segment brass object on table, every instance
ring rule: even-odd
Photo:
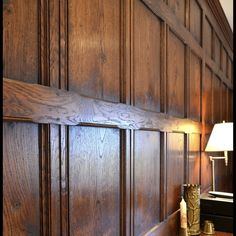
[[[200,235],[201,232],[200,227],[200,185],[196,184],[185,184],[183,185],[184,189],[184,200],[186,201],[187,209],[187,225],[189,233],[189,235]]]
[[[202,232],[205,234],[210,235],[214,235],[215,233],[214,225],[212,221],[206,220],[204,222],[204,227]]]

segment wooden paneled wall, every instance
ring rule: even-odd
[[[3,199],[4,235],[69,235],[73,236],[94,235],[142,235],[175,236],[178,230],[181,187],[182,183],[195,183],[201,185],[201,193],[211,189],[211,165],[208,155],[204,149],[214,123],[233,120],[233,60],[232,33],[217,0],[47,0],[30,1],[24,0],[7,0],[3,6],[3,73],[6,78],[28,83],[32,85],[16,84],[4,95],[3,154]],[[216,162],[216,190],[232,192],[232,155],[226,168],[222,161]],[[71,100],[65,100],[58,90],[49,90],[56,94],[51,100],[47,89],[40,90],[35,84],[71,91]],[[65,109],[68,105],[72,113],[78,111],[74,118],[82,123],[78,125],[69,120]],[[58,118],[53,122],[48,114],[56,110]],[[191,122],[201,130],[191,131],[187,125]],[[77,104],[75,93],[86,97]],[[99,104],[104,101],[108,103],[102,103],[107,110],[99,110]],[[118,106],[117,110],[113,109],[115,103],[121,103],[128,106]],[[63,107],[52,105],[60,99]],[[26,105],[31,103],[35,105],[30,111]],[[13,109],[16,115],[7,115]],[[106,123],[104,116],[112,117]],[[38,110],[36,119],[32,112]],[[90,97],[92,102],[84,103]],[[127,107],[130,113],[123,113]],[[80,112],[86,115],[80,119]],[[127,122],[132,125],[124,128]],[[11,92],[15,95],[9,100]],[[147,121],[142,123],[140,117]],[[91,116],[96,120],[89,120]]]

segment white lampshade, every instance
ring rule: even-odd
[[[233,149],[233,122],[224,122],[222,123],[218,123],[214,125],[212,132],[208,141],[207,145],[205,149],[206,152],[210,152],[227,151],[232,151]]]

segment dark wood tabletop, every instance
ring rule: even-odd
[[[225,232],[216,231],[214,236],[233,236],[233,233],[229,233]],[[201,236],[206,236],[206,234],[201,233]]]

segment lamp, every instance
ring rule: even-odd
[[[214,170],[215,165],[214,161],[219,159],[223,159],[225,160],[225,164],[227,167],[228,163],[228,155],[227,151],[232,151],[233,149],[233,123],[231,122],[227,122],[223,121],[223,123],[219,123],[215,124],[212,131],[206,147],[205,150],[207,152],[215,152],[224,151],[224,156],[222,157],[217,157],[209,156],[209,157],[212,162],[212,183],[213,191],[215,191],[215,175]]]

